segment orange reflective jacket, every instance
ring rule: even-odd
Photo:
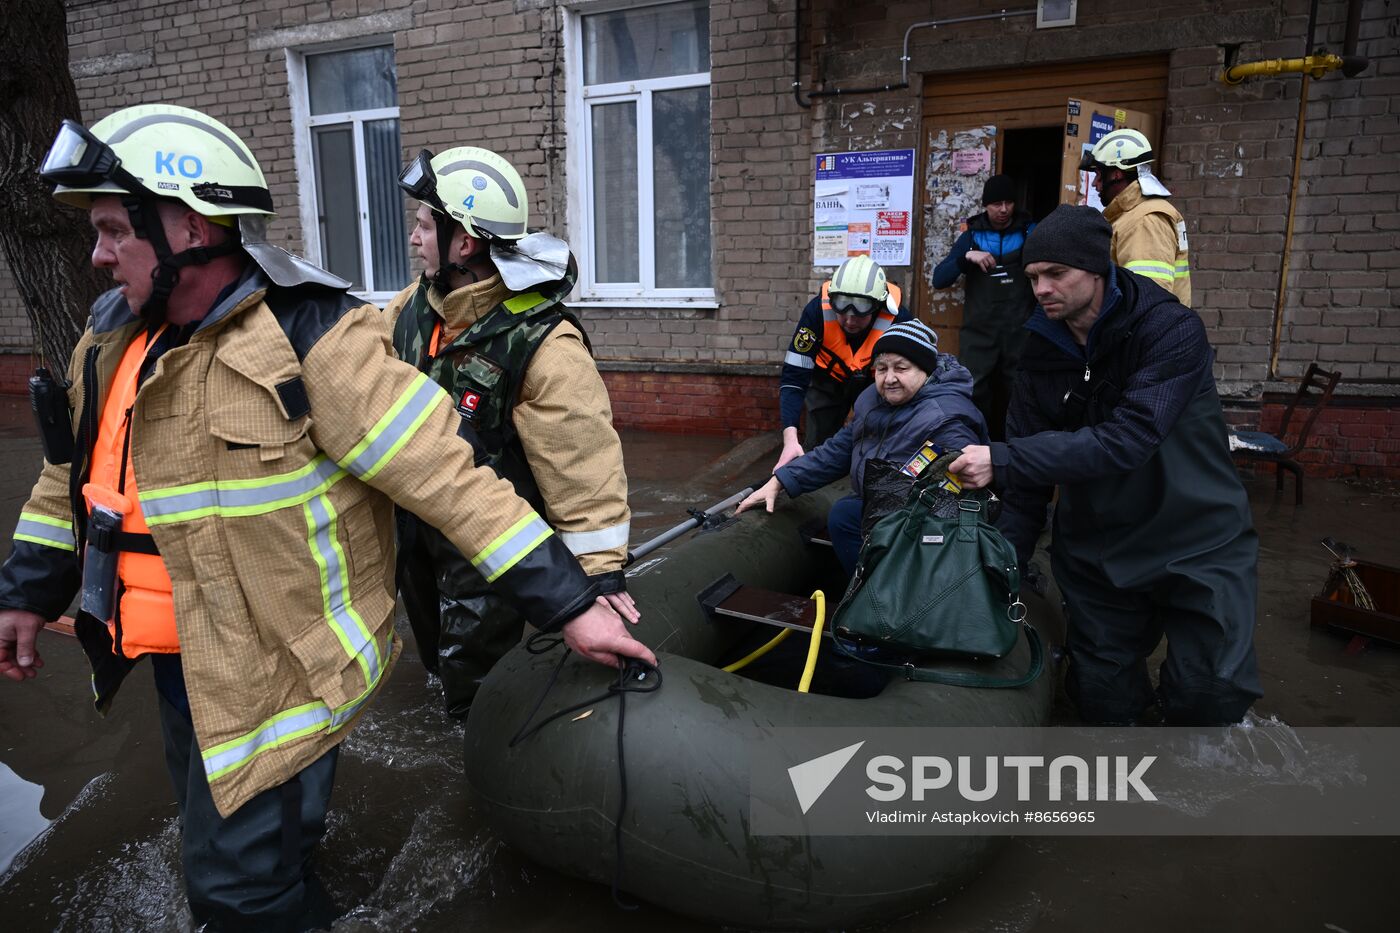
[[[149,343],[145,332],[139,332],[128,346],[118,366],[101,415],[91,462],[89,508],[97,497],[105,504],[123,503],[122,533],[149,537],[149,530],[141,509],[130,449],[131,413],[137,393],[139,375]],[[122,587],[116,620],[107,621],[113,637],[115,651],[130,659],[149,653],[175,653],[180,652],[173,605],[171,580],[160,555],[121,550],[116,569]]]
[[[823,283],[820,294],[823,319],[823,328],[821,345],[814,357],[815,364],[837,382],[844,382],[849,375],[864,371],[872,361],[874,345],[896,319],[896,312],[889,310],[890,304],[898,308],[901,302],[901,292],[897,286],[889,284],[890,301],[875,315],[875,319],[860,346],[852,346],[831,305],[829,291],[831,284],[829,280]]]

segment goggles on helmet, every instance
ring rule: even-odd
[[[399,176],[399,187],[413,198],[427,204],[440,213],[446,214],[446,208],[437,192],[436,177],[431,165],[432,153],[424,148],[404,169]]]
[[[39,170],[40,177],[53,185],[81,189],[99,189],[110,183],[115,186],[112,193],[143,197],[154,194],[137,178],[123,168],[121,159],[114,149],[78,123],[65,118]],[[274,210],[270,193],[259,185],[244,186],[210,182],[190,186],[189,191],[194,197],[215,207],[251,207],[270,213]],[[200,211],[208,216],[216,212]]]
[[[878,299],[863,295],[831,294],[830,299],[833,310],[839,314],[849,314],[862,317],[872,314],[881,303]]]
[[[141,183],[121,167],[121,160],[114,150],[78,123],[65,118],[40,168],[39,174],[48,183],[77,188],[90,188],[113,182],[130,192],[142,190]]]

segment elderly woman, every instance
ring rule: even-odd
[[[735,511],[741,512],[762,502],[771,513],[780,488],[793,497],[818,489],[850,472],[854,494],[834,502],[828,517],[828,530],[837,555],[848,574],[853,572],[859,554],[863,480],[867,460],[884,459],[905,463],[929,440],[947,450],[988,443],[984,418],[970,401],[973,383],[970,373],[951,355],[938,353],[936,334],[916,319],[891,326],[874,346],[874,383],[857,398],[851,419],[836,435],[817,448],[781,467],[764,486],[745,499]]]

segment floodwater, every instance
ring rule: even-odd
[[[162,758],[153,685],[138,667],[106,721],[91,711],[86,664],[74,640],[46,632],[40,647],[47,665],[32,683],[0,683],[0,920],[5,930],[188,930],[179,866],[177,813]],[[343,747],[329,824],[318,868],[344,912],[336,931],[464,930],[714,930],[650,906],[622,913],[604,887],[577,882],[527,862],[494,839],[467,798],[461,782],[461,727],[440,714],[440,693],[419,665],[410,636],[403,658],[372,711]],[[1101,930],[1172,931],[1186,928],[1350,933],[1397,928],[1389,897],[1400,869],[1400,840],[1393,838],[1039,838],[1013,839],[990,868],[956,896],[883,928],[908,933],[938,930],[998,933]],[[1294,509],[1291,486],[1276,498],[1271,474],[1249,484],[1263,547],[1258,648],[1266,694],[1255,712],[1294,725],[1400,725],[1400,650],[1377,645],[1349,653],[1347,638],[1308,629],[1309,599],[1326,577],[1328,558],[1317,542],[1327,534],[1348,542],[1366,559],[1400,566],[1400,492],[1390,487],[1308,480],[1306,506]],[[741,448],[722,438],[625,435],[637,541],[686,518],[685,511],[723,498],[774,456],[761,441]],[[41,456],[20,403],[0,398],[0,528],[12,528]]]

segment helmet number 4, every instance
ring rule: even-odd
[[[474,194],[469,196],[463,201],[463,205],[469,210],[474,210]]]

